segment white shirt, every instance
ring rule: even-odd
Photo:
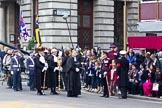
[[[46,63],[45,59],[41,54],[39,60],[40,62],[45,64]]]
[[[54,55],[54,62],[57,62],[58,60],[57,56]]]

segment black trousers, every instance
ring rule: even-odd
[[[161,82],[157,82],[159,83],[158,96],[161,96],[162,94],[162,81],[159,81]]]
[[[109,96],[108,88],[107,83],[106,77],[102,78],[102,84],[104,88],[103,95],[103,96],[107,96],[105,95]]]
[[[119,87],[119,90],[120,88],[122,98],[127,98],[127,87]]]
[[[13,85],[13,76],[11,75],[8,76],[7,85],[10,87],[14,86]]]

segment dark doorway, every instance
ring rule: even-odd
[[[115,44],[118,44],[116,45],[120,48],[118,49],[122,49],[123,47],[123,8],[124,2],[122,1],[115,1],[114,8],[114,13],[115,11],[114,15],[114,19],[115,17],[114,22],[114,40]]]
[[[93,46],[93,0],[78,0],[78,43],[79,47],[80,47],[84,49],[85,47],[92,48]]]
[[[19,43],[20,39],[20,27],[19,23],[20,19],[20,5],[15,2],[15,40],[14,41],[15,47],[20,48],[21,46],[20,45],[20,41]]]

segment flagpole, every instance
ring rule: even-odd
[[[126,52],[127,50],[127,2],[128,1],[124,0],[123,13],[124,13],[123,18],[124,19],[123,26],[123,31],[124,31],[123,36],[124,40],[123,38],[123,45],[124,43],[123,48]]]

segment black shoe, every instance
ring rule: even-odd
[[[78,95],[73,95],[73,97],[78,97]]]
[[[107,95],[103,96],[106,98],[109,98],[109,96]]]
[[[50,92],[51,95],[58,95],[58,93],[56,92]]]
[[[18,91],[18,89],[14,89],[14,91]]]
[[[127,97],[122,97],[123,99],[127,99]]]
[[[124,96],[120,97],[118,98],[120,99],[127,99],[127,97],[122,97]]]
[[[43,95],[43,93],[41,92],[37,92],[37,95]]]
[[[54,92],[49,93],[52,95],[58,95],[60,93]]]
[[[157,98],[160,98],[160,96],[157,96]]]
[[[54,95],[58,95],[60,93],[54,92]]]

